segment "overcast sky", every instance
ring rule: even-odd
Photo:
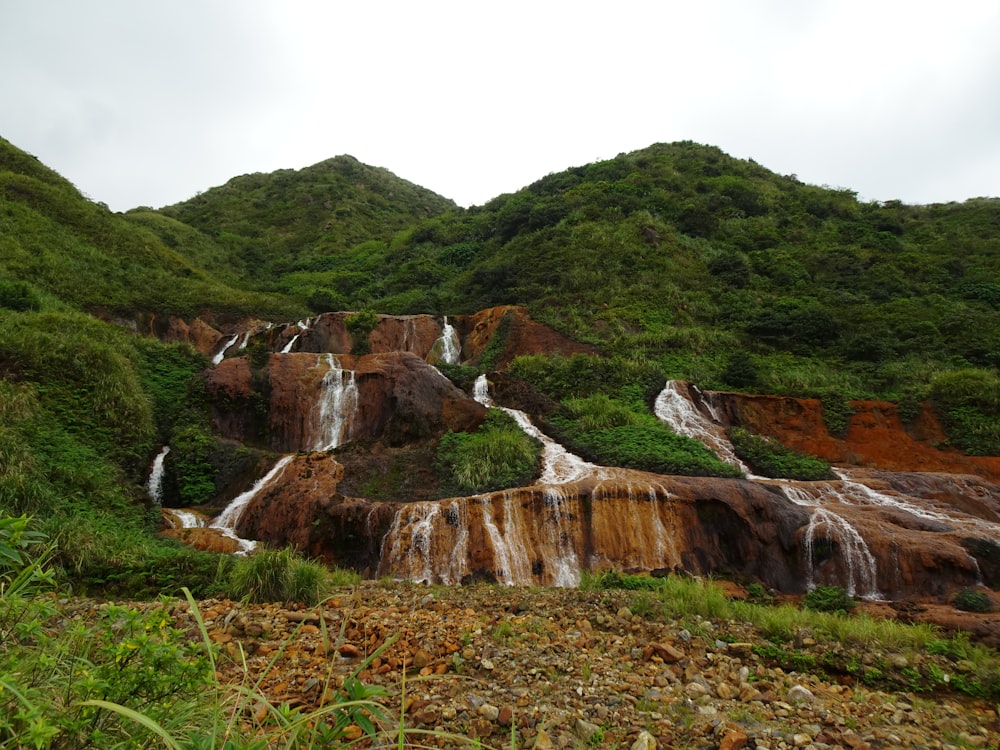
[[[694,139],[808,183],[854,189],[862,199],[930,203],[1000,195],[1000,2],[898,0],[705,0],[638,2],[462,1],[176,0],[0,0],[0,135],[65,176],[87,195],[116,209],[174,204],[240,174],[304,167],[345,152],[468,206],[520,188],[544,175],[662,142]]]

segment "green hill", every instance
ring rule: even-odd
[[[603,353],[574,361],[534,356],[514,362],[513,373],[562,406],[549,425],[582,449],[603,445],[604,427],[646,429],[648,390],[669,378],[688,378],[703,386],[823,398],[829,414],[844,416],[848,398],[879,396],[899,401],[906,415],[931,398],[957,446],[977,454],[1000,455],[1000,199],[927,206],[859,202],[853,192],[812,186],[691,142],[663,144],[547,176],[516,192],[469,209],[344,155],[302,170],[242,176],[179,205],[118,214],[86,199],[66,180],[8,142],[0,142],[0,511],[38,515],[50,535],[61,538],[59,564],[91,582],[136,575],[153,588],[178,565],[196,565],[186,551],[151,543],[140,481],[158,444],[183,437],[197,451],[214,445],[194,376],[207,362],[187,346],[167,346],[91,316],[131,318],[140,313],[291,320],[311,311],[368,310],[384,313],[464,314],[498,304],[524,304],[535,318]]]
[[[266,254],[259,285],[310,301],[314,310],[368,308],[387,313],[460,313],[508,303],[526,305],[535,317],[578,339],[594,343],[608,353],[656,362],[669,374],[717,387],[750,387],[770,392],[809,395],[836,392],[851,396],[918,397],[939,373],[962,368],[994,368],[1000,361],[1000,200],[987,198],[931,207],[859,202],[854,192],[811,186],[748,161],[731,158],[716,148],[687,142],[661,145],[547,176],[528,187],[467,210],[454,209],[425,220],[395,223],[402,231],[363,234],[352,220],[336,231],[316,232],[323,216],[312,177],[290,172],[233,180],[219,196],[209,195],[163,211],[207,231],[238,231],[247,253]],[[281,209],[268,209],[263,195],[271,195]]]
[[[317,294],[316,286],[298,281],[302,271],[329,270],[336,266],[334,259],[367,242],[388,243],[397,233],[431,217],[456,209],[455,203],[381,169],[362,164],[346,154],[300,170],[281,170],[268,174],[253,174],[237,177],[186,202],[162,209],[159,213],[200,230],[212,238],[226,253],[226,260],[233,274],[248,287],[288,293],[310,301],[317,313],[339,307],[336,296]],[[183,233],[179,229],[162,223],[152,224],[168,242],[184,243]],[[149,212],[135,211],[128,214],[141,222],[153,222]]]

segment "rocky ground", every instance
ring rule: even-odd
[[[747,624],[696,619],[664,623],[630,612],[631,592],[552,589],[507,589],[488,585],[452,588],[366,582],[354,589],[343,589],[320,609],[205,601],[200,606],[212,638],[230,655],[247,654],[246,666],[223,659],[222,678],[231,681],[257,680],[271,702],[314,707],[330,701],[346,677],[356,673],[364,684],[387,688],[385,734],[378,746],[393,746],[401,708],[408,728],[458,734],[464,739],[414,734],[413,745],[459,746],[471,740],[495,748],[718,748],[722,750],[805,748],[997,748],[1000,741],[1000,707],[951,693],[880,692],[843,677],[823,681],[813,675],[784,671],[763,661],[752,648],[765,640]],[[891,664],[918,666],[915,655],[883,654]],[[184,603],[175,610],[179,623],[195,628]],[[806,650],[827,648],[806,637],[798,645]],[[999,622],[986,618],[987,630]]]

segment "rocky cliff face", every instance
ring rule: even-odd
[[[837,584],[868,598],[944,597],[960,586],[1000,584],[1000,459],[971,457],[934,447],[943,437],[930,409],[905,425],[891,404],[858,402],[844,436],[830,435],[818,401],[674,388],[685,405],[712,426],[715,450],[724,447],[726,426],[738,425],[839,464],[839,479],[827,483],[670,477],[587,465],[568,478],[540,466],[545,482],[479,496],[437,499],[434,448],[443,432],[476,429],[487,409],[429,364],[443,359],[445,322],[429,316],[378,316],[359,357],[344,313],[330,313],[284,326],[250,322],[245,330],[212,333],[207,324],[146,321],[158,334],[192,342],[218,362],[203,374],[218,434],[289,459],[274,478],[251,492],[234,526],[238,535],[278,546],[290,543],[308,554],[373,575],[442,582],[487,578],[509,584],[574,585],[584,570],[610,567],[639,571],[685,571],[692,574],[722,573],[787,592],[801,592],[815,584]],[[463,363],[487,357],[497,367],[521,353],[587,351],[532,320],[519,308],[498,308],[449,320]],[[180,534],[211,545],[211,532],[187,530]]]

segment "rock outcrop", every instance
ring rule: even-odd
[[[440,499],[433,465],[435,445],[444,432],[475,430],[487,409],[429,365],[442,357],[446,321],[430,316],[377,316],[362,346],[351,336],[350,313],[329,313],[277,327],[255,321],[225,334],[199,322],[145,321],[150,330],[165,338],[190,341],[218,361],[203,374],[216,433],[265,453],[287,456],[279,477],[252,491],[234,528],[238,535],[276,546],[291,544],[310,555],[372,575],[451,583],[482,579],[522,585],[575,585],[583,571],[607,568],[727,575],[794,594],[818,584],[839,585],[867,598],[929,597],[943,599],[959,587],[1000,584],[1000,459],[971,457],[938,447],[944,436],[929,407],[905,424],[892,403],[857,402],[844,435],[830,435],[818,400],[708,392],[678,385],[671,393],[702,413],[717,451],[726,441],[726,427],[737,425],[838,464],[838,480],[823,482],[672,477],[588,465],[581,475],[541,483],[478,496]],[[449,319],[449,351],[461,362],[487,361],[499,368],[519,354],[590,352],[529,318],[521,308],[504,307]],[[498,376],[502,394],[532,413],[545,413],[555,406],[522,385]],[[175,531],[201,545],[212,545],[212,531]],[[247,487],[233,487],[216,500],[221,504]],[[247,486],[267,470],[263,461]]]

